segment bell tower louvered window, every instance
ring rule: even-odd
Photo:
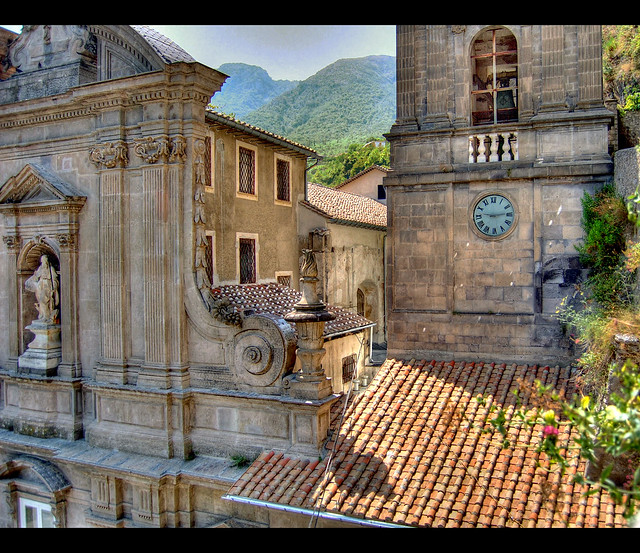
[[[471,46],[471,67],[473,78],[471,94],[472,125],[486,125],[518,121],[518,81],[517,44],[515,36],[507,29],[502,27],[496,27],[482,31]]]

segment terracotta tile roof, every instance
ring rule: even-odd
[[[215,300],[223,298],[229,299],[235,312],[241,312],[245,310],[252,310],[257,313],[267,313],[282,317],[293,310],[295,305],[301,298],[301,293],[291,288],[273,283],[265,284],[227,285],[212,288],[212,295]],[[342,308],[328,305],[326,309],[335,315],[335,319],[325,324],[324,336],[328,338],[365,327],[373,326],[375,323],[357,314]],[[295,331],[295,322],[292,325]]]
[[[492,364],[387,360],[368,388],[345,403],[346,395],[334,405],[333,439],[329,439],[326,450],[334,452],[321,460],[304,460],[271,451],[262,454],[233,486],[225,497],[237,501],[253,501],[281,508],[326,516],[417,527],[620,527],[626,525],[620,511],[606,494],[598,492],[586,497],[587,487],[572,482],[572,476],[585,470],[577,456],[563,478],[556,471],[545,474],[546,458],[534,450],[541,438],[542,428],[509,425],[509,437],[515,447],[502,448],[500,434],[484,432],[490,403],[513,411],[515,404],[514,388],[526,393],[536,379],[567,393],[572,394],[572,369],[535,366],[509,366]],[[562,428],[558,440],[568,440],[568,428]],[[475,400],[479,394],[487,399],[486,406]]]
[[[387,221],[387,206],[371,198],[327,187],[309,182],[306,202],[301,202],[306,206],[317,211],[336,222],[343,224],[350,224],[372,226],[386,229]]]

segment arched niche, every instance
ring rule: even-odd
[[[49,170],[32,164],[26,164],[18,174],[8,179],[0,188],[0,215],[4,220],[5,234],[2,238],[5,245],[9,279],[0,286],[5,286],[9,303],[6,307],[9,320],[9,369],[18,370],[18,358],[26,349],[30,337],[25,328],[37,315],[32,293],[25,290],[25,283],[39,265],[42,255],[48,255],[59,276],[59,316],[61,331],[61,360],[56,372],[57,376],[73,378],[81,375],[78,333],[78,306],[77,275],[79,231],[79,214],[86,200],[85,196]]]
[[[66,506],[68,493],[71,489],[71,484],[60,469],[54,464],[47,460],[31,455],[19,455],[14,458],[0,464],[0,498],[4,496],[3,504],[8,510],[8,518],[13,519],[14,525],[18,527],[20,518],[20,501],[24,499],[33,500],[48,506],[53,517],[53,526],[59,528],[66,528]]]
[[[19,295],[18,299],[19,303],[18,313],[19,321],[19,351],[22,355],[35,336],[27,328],[31,322],[37,320],[39,316],[39,312],[36,306],[37,302],[34,292],[25,287],[26,281],[36,272],[42,261],[43,255],[47,258],[50,265],[60,274],[59,250],[58,244],[46,238],[36,236],[26,244],[18,258],[17,265],[17,278]],[[53,322],[60,324],[60,314],[58,305],[58,314]]]

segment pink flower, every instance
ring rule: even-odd
[[[544,426],[543,433],[545,437],[556,436],[559,434],[559,430],[555,427],[551,425]]]

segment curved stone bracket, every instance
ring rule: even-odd
[[[277,316],[266,314],[251,314],[242,318],[242,329],[233,336],[233,358],[235,371],[239,384],[257,388],[264,388],[276,385],[280,387],[282,378],[290,372],[295,361],[295,355],[296,341],[293,329],[287,322]]]

